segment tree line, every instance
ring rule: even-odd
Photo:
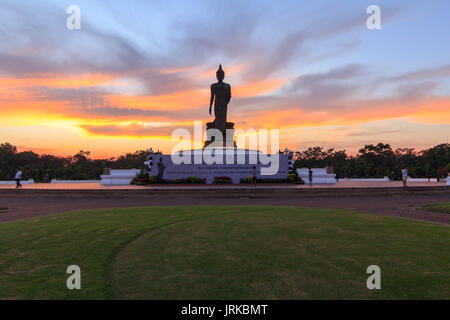
[[[401,180],[401,169],[407,168],[409,176],[414,177],[445,178],[450,170],[450,144],[441,144],[429,149],[418,151],[412,148],[399,148],[394,150],[389,144],[379,143],[366,145],[358,151],[357,155],[349,155],[345,150],[325,149],[321,147],[317,147],[309,148],[304,151],[284,151],[293,153],[294,167],[299,168],[305,167],[310,168],[317,168],[331,166],[339,178],[377,178],[388,177],[393,180]]]
[[[24,174],[24,179],[32,178],[38,182],[48,182],[53,179],[70,180],[78,180],[99,179],[102,173],[104,168],[121,169],[144,168],[144,163],[147,159],[147,151],[141,150],[134,153],[127,153],[116,158],[102,159],[91,159],[89,151],[80,151],[75,155],[67,157],[62,157],[46,154],[40,155],[30,151],[17,152],[17,147],[7,143],[0,144],[0,180],[12,180],[18,167],[21,168]]]
[[[410,177],[427,177],[434,178],[438,176],[443,179],[450,170],[450,144],[441,144],[429,149],[417,151],[412,148],[400,148],[393,150],[389,144],[380,143],[375,145],[369,144],[360,149],[356,155],[349,155],[345,150],[325,149],[318,146],[302,151],[285,151],[293,154],[294,168],[322,168],[331,165],[339,178],[374,178],[387,176],[391,179],[401,180],[401,168],[408,168]],[[25,179],[32,178],[38,182],[48,182],[52,179],[74,180],[99,179],[104,168],[121,169],[144,169],[144,163],[147,159],[147,151],[141,150],[116,157],[107,159],[91,159],[89,151],[80,151],[75,155],[67,157],[62,157],[46,154],[39,155],[31,151],[18,152],[16,146],[6,142],[0,145],[0,180],[12,180],[17,169],[21,167]]]

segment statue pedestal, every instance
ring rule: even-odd
[[[218,147],[219,148],[208,148],[180,151],[170,155],[155,154],[153,157],[153,163],[162,163],[164,168],[161,173],[161,166],[153,165],[148,173],[155,177],[160,176],[162,180],[168,183],[177,183],[180,181],[185,181],[193,177],[205,180],[206,184],[213,184],[217,179],[226,177],[231,180],[233,184],[239,184],[243,179],[246,183],[249,177],[256,175],[257,179],[273,180],[276,182],[282,180],[287,182],[289,173],[289,154],[278,154],[267,155],[255,150],[247,150],[243,149]],[[269,175],[261,171],[270,167],[274,168],[274,173]],[[270,164],[267,163],[267,157],[270,157]]]
[[[206,133],[207,137],[203,148],[216,148],[220,147],[237,148],[236,142],[234,140],[234,123],[230,122],[227,122],[226,128],[225,132],[220,132],[215,126],[214,122],[210,122],[206,124]],[[218,137],[219,134],[222,137]]]

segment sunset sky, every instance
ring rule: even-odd
[[[428,148],[440,143],[448,143],[450,135],[450,2],[446,0],[418,1],[382,1],[378,0],[336,1],[191,0],[111,1],[89,0],[19,1],[0,0],[0,143],[9,142],[24,150],[61,155],[75,154],[80,149],[91,150],[93,157],[109,157],[151,147],[168,153],[176,143],[169,138],[175,128],[192,129],[193,121],[212,121],[208,113],[210,84],[214,82],[216,69],[221,62],[226,73],[225,81],[231,84],[233,97],[229,106],[228,119],[243,129],[280,129],[280,147],[301,150],[317,145],[355,152],[365,144],[384,142],[396,147]],[[373,4],[381,6],[382,30],[367,30],[367,7]],[[67,7],[74,4],[81,8],[81,30],[66,29]]]

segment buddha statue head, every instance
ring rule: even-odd
[[[217,70],[216,75],[218,81],[221,82],[223,81],[225,77],[225,73],[222,68],[222,65],[219,65],[219,69]]]

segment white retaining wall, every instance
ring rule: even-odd
[[[100,181],[98,180],[62,180],[52,179],[51,182],[53,184],[57,184],[74,183],[95,183]]]
[[[313,173],[312,178],[312,184],[336,184],[337,182],[334,172],[333,174],[329,174],[326,172],[326,168],[314,168],[312,169],[311,169]],[[297,169],[297,172],[299,176],[306,184],[310,184],[309,177],[309,169],[307,168],[300,168],[302,169]]]
[[[110,170],[110,175],[101,175],[101,179],[100,184],[106,186],[119,186],[130,185],[131,182],[136,176],[140,171],[139,169],[130,169],[128,170]]]
[[[345,181],[362,182],[388,182],[390,181],[389,177],[385,177],[383,178],[343,178],[338,180],[341,181]]]
[[[436,177],[435,179],[431,178],[430,179],[429,181],[428,178],[414,178],[408,177],[408,182],[432,182],[436,183],[437,181]],[[441,181],[443,181],[442,179]]]
[[[16,184],[16,181],[14,180],[12,181],[0,181],[0,185],[7,185]],[[33,184],[35,183],[33,179],[28,179],[30,180],[21,180],[20,183],[23,184]]]

